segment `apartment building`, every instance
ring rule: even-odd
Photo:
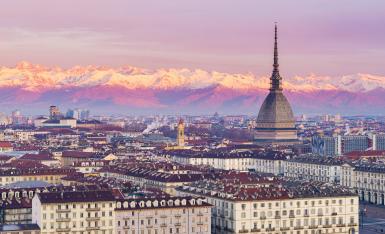
[[[32,201],[32,222],[38,225],[42,234],[67,233],[103,233],[110,234],[114,233],[114,213],[116,196],[110,190],[96,190],[94,191],[65,191],[40,193],[35,196]]]
[[[172,161],[186,165],[204,165],[211,166],[217,169],[228,170],[236,170],[243,171],[254,170],[263,173],[270,173],[276,175],[283,174],[282,161],[289,157],[287,154],[279,151],[259,151],[243,149],[239,150],[216,150],[205,152],[197,152],[189,150],[166,151],[163,156],[169,157]]]
[[[268,184],[264,183],[245,186],[241,184],[231,183],[227,181],[201,181],[177,188],[178,194],[182,196],[201,196],[205,197],[207,202],[213,205],[212,212],[212,233],[225,234],[236,233],[276,233],[287,234],[291,233],[306,234],[331,233],[358,233],[358,227],[359,219],[358,215],[359,209],[359,204],[358,197],[346,189],[340,187],[323,185],[306,182],[307,183],[291,182],[287,181],[283,184],[275,183]]]
[[[73,169],[51,168],[30,168],[28,169],[12,169],[0,170],[0,186],[2,186],[17,182],[26,181],[44,181],[51,184],[61,184],[61,179],[69,174],[73,173],[74,171]]]
[[[341,175],[341,166],[344,162],[342,160],[332,157],[308,156],[299,156],[289,160],[283,161],[284,175],[286,177],[305,180],[319,181],[322,182],[339,183]]]
[[[115,212],[115,233],[120,234],[143,234],[141,233],[162,234],[176,233],[183,234],[211,234],[211,205],[205,202],[201,198],[183,197],[168,197],[170,198],[154,197],[156,198],[132,199],[127,199],[117,200]]]
[[[374,204],[385,205],[385,166],[380,164],[370,163],[353,164],[345,163],[342,167],[341,185],[346,186],[352,189],[352,191],[359,195],[360,199]]]

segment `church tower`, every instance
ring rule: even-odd
[[[292,109],[288,101],[282,92],[282,78],[279,73],[278,53],[277,32],[277,25],[275,25],[274,49],[273,70],[270,79],[270,86],[269,93],[265,99],[259,111],[256,123],[255,133],[254,136],[256,143],[265,144],[289,144],[297,142],[297,134],[295,126],[295,121]]]
[[[180,147],[184,147],[185,145],[185,141],[184,143],[185,138],[184,133],[184,124],[183,119],[180,119],[178,124],[177,131],[177,146]]]

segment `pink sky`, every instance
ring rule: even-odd
[[[25,60],[50,66],[57,65],[65,67],[88,64],[116,66],[127,64],[147,68],[174,67],[198,68],[228,72],[251,72],[257,75],[268,75],[271,70],[273,42],[273,21],[279,21],[279,44],[281,69],[284,76],[305,75],[312,73],[323,75],[343,75],[356,73],[385,74],[385,13],[385,1],[381,0],[354,1],[350,0],[327,1],[321,0],[283,0],[279,1],[265,0],[162,0],[111,0],[107,1],[97,0],[38,0],[34,1],[20,0],[3,0],[0,9],[0,66],[13,66],[21,60]]]

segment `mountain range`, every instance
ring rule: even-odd
[[[77,66],[67,69],[56,67],[47,67],[27,62],[21,62],[14,67],[0,67],[0,101],[3,111],[8,111],[18,108],[31,113],[37,114],[47,110],[49,105],[57,105],[63,108],[79,107],[91,109],[95,113],[119,113],[124,114],[155,113],[185,113],[192,114],[211,113],[215,112],[233,114],[257,114],[260,106],[267,92],[269,85],[269,77],[256,77],[252,74],[231,74],[212,71],[183,69],[163,69],[151,70],[128,66],[114,68],[99,66]],[[353,74],[339,77],[319,76],[313,74],[305,77],[298,76],[283,78],[284,92],[288,98],[296,114],[306,113],[310,114],[339,113],[347,115],[354,114],[385,114],[385,77],[368,74]]]

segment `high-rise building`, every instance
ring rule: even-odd
[[[373,134],[372,141],[372,145],[373,143],[372,148],[374,150],[385,150],[385,134]]]
[[[255,131],[255,139],[257,143],[262,144],[270,143],[279,144],[284,144],[297,142],[297,132],[295,126],[295,121],[292,109],[288,101],[282,91],[282,78],[279,73],[278,55],[277,36],[277,26],[275,26],[274,60],[273,71],[270,80],[271,84],[268,95],[265,99],[260,109],[257,120]]]
[[[336,136],[314,136],[312,139],[312,149],[314,153],[324,156],[331,156],[342,155],[354,151],[363,151],[368,150],[371,144],[369,137],[365,135],[345,135],[343,136],[340,135]]]
[[[324,156],[333,156],[337,155],[337,145],[338,143],[336,138],[331,136],[314,136],[312,139],[312,149],[313,153]]]
[[[56,106],[50,106],[49,110],[50,118],[51,119],[57,119],[59,118],[61,114],[59,108]]]
[[[69,109],[66,114],[67,117],[73,118],[79,120],[85,120],[89,119],[90,111],[86,109],[82,109],[76,108],[74,109]]]

